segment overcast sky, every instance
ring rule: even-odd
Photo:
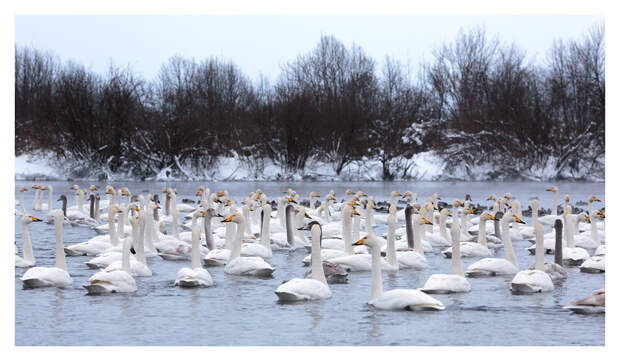
[[[261,72],[273,80],[277,75],[281,65],[312,49],[322,34],[334,35],[348,46],[353,42],[362,46],[367,53],[379,62],[387,55],[416,66],[423,60],[431,58],[432,49],[447,41],[453,40],[461,27],[465,29],[480,25],[485,27],[489,35],[498,34],[501,40],[515,43],[527,52],[530,59],[543,61],[554,39],[580,38],[593,24],[605,22],[603,16],[468,16],[464,15],[446,16],[419,15],[415,16],[135,16],[46,16],[16,16],[15,42],[19,45],[28,45],[51,51],[62,59],[76,61],[98,72],[105,72],[110,63],[129,67],[147,78],[155,77],[162,64],[174,54],[199,60],[212,56],[234,61],[249,77],[256,78]]]

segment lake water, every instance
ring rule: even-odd
[[[552,292],[533,295],[512,295],[508,287],[512,277],[470,278],[471,293],[451,295],[433,295],[447,307],[441,312],[393,312],[373,310],[366,305],[370,292],[370,272],[350,273],[348,284],[330,285],[333,297],[322,302],[279,304],[274,291],[282,281],[303,276],[306,269],[300,262],[307,254],[304,249],[293,252],[275,252],[269,261],[276,269],[273,279],[266,280],[226,275],[221,267],[207,269],[217,283],[215,287],[200,289],[182,289],[173,286],[176,272],[190,263],[148,259],[153,277],[137,278],[137,293],[102,296],[88,296],[82,286],[95,271],[87,268],[83,263],[93,257],[67,257],[68,269],[74,284],[66,289],[51,288],[23,290],[20,278],[25,270],[15,268],[15,345],[383,345],[605,345],[605,315],[576,315],[561,308],[567,304],[605,286],[605,275],[580,273],[578,268],[568,268],[569,277]],[[447,203],[470,193],[475,203],[492,205],[484,200],[490,195],[509,192],[527,208],[532,197],[538,196],[542,207],[550,208],[553,194],[543,190],[552,184],[530,182],[498,183],[385,182],[329,183],[224,182],[203,184],[212,190],[228,189],[231,197],[239,201],[251,191],[261,187],[271,201],[290,186],[305,198],[311,190],[323,195],[333,188],[339,201],[343,198],[345,189],[362,190],[380,200],[388,200],[391,190],[418,192],[420,203],[437,191]],[[424,271],[400,270],[395,273],[383,272],[383,291],[397,288],[420,288],[433,273],[450,273],[450,260],[445,259],[438,250],[426,254],[430,267]],[[38,266],[54,266],[54,225],[33,223],[29,227]],[[199,183],[122,182],[136,194],[143,192],[160,193],[162,186],[178,187],[178,199],[194,197]],[[604,183],[554,183],[560,187],[561,201],[566,193],[571,194],[571,205],[595,193],[604,203]],[[84,241],[96,235],[92,229],[63,226],[65,246]],[[513,244],[521,270],[534,264],[534,257],[524,250],[531,245],[527,240]],[[50,182],[54,188],[54,202],[62,192],[73,202],[70,182]],[[33,201],[32,182],[16,182],[16,189],[24,185],[30,189],[25,195],[26,210],[31,210]],[[17,244],[21,254],[21,227],[17,218],[15,224]],[[463,258],[463,269],[476,260]],[[385,228],[374,229],[379,236],[385,233]],[[36,216],[42,216],[47,212],[31,212]],[[504,257],[501,249],[493,256]],[[91,184],[77,183],[84,187]]]

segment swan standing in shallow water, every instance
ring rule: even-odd
[[[123,242],[122,259],[122,266],[120,270],[114,270],[109,272],[105,271],[100,271],[89,278],[89,285],[83,285],[84,288],[88,290],[88,294],[122,293],[129,293],[137,291],[137,286],[135,280],[130,273],[130,259],[131,237],[126,237]]]
[[[312,261],[311,259],[312,278],[295,278],[280,285],[275,292],[278,297],[279,301],[285,302],[308,301],[327,299],[333,296],[329,287],[324,272],[321,256],[321,225],[316,221],[312,221],[307,225],[311,232],[312,242]]]
[[[463,275],[460,256],[460,228],[458,224],[454,223],[451,228],[452,244],[452,274],[432,274],[423,286],[422,291],[428,293],[456,293],[471,292],[471,285]]]
[[[184,267],[177,272],[175,283],[175,286],[186,287],[207,287],[214,286],[215,284],[209,272],[201,267],[199,247],[200,243],[200,230],[199,226],[195,225],[192,230],[192,263],[191,268]]]
[[[56,236],[56,267],[34,267],[29,269],[21,278],[24,289],[30,288],[49,287],[65,287],[72,284],[72,280],[67,271],[67,267],[63,248],[62,227],[64,216],[62,210],[56,210],[54,214],[54,221]]]
[[[501,236],[504,242],[504,249],[506,258],[484,258],[472,264],[467,268],[466,275],[471,277],[490,276],[515,274],[519,271],[516,257],[512,246],[512,242],[509,233],[509,222],[514,221],[521,223],[525,223],[510,211],[508,211],[501,220]]]
[[[554,286],[550,275],[544,271],[543,225],[539,223],[534,224],[536,236],[536,256],[535,269],[531,270],[524,270],[517,273],[511,282],[511,291],[514,293],[525,293],[548,292],[553,290]]]
[[[225,223],[232,222],[237,223],[237,231],[232,251],[231,252],[230,258],[225,267],[224,272],[228,274],[248,276],[270,277],[275,270],[271,265],[259,257],[241,257],[241,245],[243,237],[245,225],[245,219],[242,214],[237,213],[221,221]]]
[[[22,232],[22,236],[23,258],[15,254],[15,267],[22,268],[33,267],[36,262],[33,251],[29,233],[28,228],[28,224],[35,222],[41,222],[41,220],[33,216],[25,215],[21,217]]]
[[[353,245],[367,245],[371,247],[372,261],[372,282],[371,295],[368,304],[375,308],[385,310],[406,310],[410,311],[429,310],[442,310],[446,307],[439,301],[421,291],[412,289],[394,289],[384,293],[382,286],[381,262],[382,258],[380,254],[381,250],[381,244],[375,235],[371,233],[358,241]]]

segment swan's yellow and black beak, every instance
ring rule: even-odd
[[[195,195],[197,196],[201,196],[202,195],[202,191],[200,190],[198,191],[197,191]]]
[[[295,201],[296,200],[290,197],[288,197],[287,200],[288,202],[297,204],[297,202]]]
[[[155,203],[155,207],[156,209],[160,209],[161,208],[159,204],[157,203]]]
[[[585,216],[585,220],[587,223],[591,223],[591,221],[588,215]]]
[[[514,218],[517,223],[526,224],[526,222],[525,222],[518,217],[519,216],[514,215]]]
[[[547,191],[553,191],[553,187],[550,187],[545,190]]]
[[[36,217],[32,216],[31,217],[32,221],[37,222],[41,222],[42,220]]]
[[[201,216],[202,217],[206,217],[206,212],[202,211],[200,212]]]
[[[348,195],[354,195],[355,193],[353,191],[349,190],[345,193]]]
[[[363,245],[365,242],[367,238],[366,236],[362,238],[358,241],[352,244],[352,245],[356,246],[354,245]]]
[[[463,206],[463,204],[460,200],[456,200],[457,207],[458,206]]]
[[[487,202],[489,200],[494,200],[494,196],[492,195],[491,195],[487,198]]]
[[[510,193],[506,193],[504,197],[507,199],[510,199],[511,197]]]
[[[601,202],[601,201],[598,197],[594,196],[593,199],[594,202]]]
[[[363,197],[367,197],[367,194],[363,192],[361,192],[361,196]]]
[[[308,215],[308,214],[304,212],[304,217],[310,219],[314,219]]]
[[[28,190],[26,187],[21,187],[20,190],[22,192],[24,192]]]
[[[106,194],[113,194],[113,192],[111,188],[109,189],[107,189],[105,193]]]
[[[433,223],[428,220],[429,219],[423,218],[425,224],[429,225],[433,225]]]
[[[221,221],[223,223],[231,222],[233,217],[234,216],[230,216]]]
[[[397,196],[401,196],[402,197],[403,196],[400,192],[396,192],[395,195]]]
[[[353,213],[353,215],[357,215],[360,216],[360,214],[356,209],[352,207],[353,209],[352,215]]]
[[[468,213],[473,214],[474,214],[474,213],[473,209],[469,208],[467,210]]]
[[[491,220],[495,220],[495,217],[493,215],[489,215],[489,219]]]

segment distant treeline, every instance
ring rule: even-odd
[[[480,28],[460,32],[456,39],[435,49],[430,60],[414,72],[405,64],[386,56],[379,64],[356,45],[347,46],[332,36],[322,36],[315,48],[282,66],[281,73],[271,84],[265,77],[252,81],[233,63],[213,57],[199,62],[175,56],[162,66],[156,79],[143,79],[130,70],[113,66],[102,76],[79,64],[59,61],[55,55],[28,47],[17,46],[15,57],[15,134],[16,154],[40,150],[51,151],[61,157],[84,161],[90,167],[106,167],[111,171],[125,171],[138,176],[150,176],[165,167],[213,167],[220,156],[237,156],[250,162],[270,159],[290,172],[297,172],[310,159],[330,162],[338,174],[349,162],[364,158],[382,160],[384,179],[393,179],[400,170],[390,162],[397,157],[409,158],[419,152],[434,150],[452,166],[488,163],[495,165],[499,172],[516,172],[553,161],[558,175],[567,168],[604,167],[605,71],[604,25],[596,25],[579,40],[556,40],[544,59],[528,64],[524,50],[489,36]]]

